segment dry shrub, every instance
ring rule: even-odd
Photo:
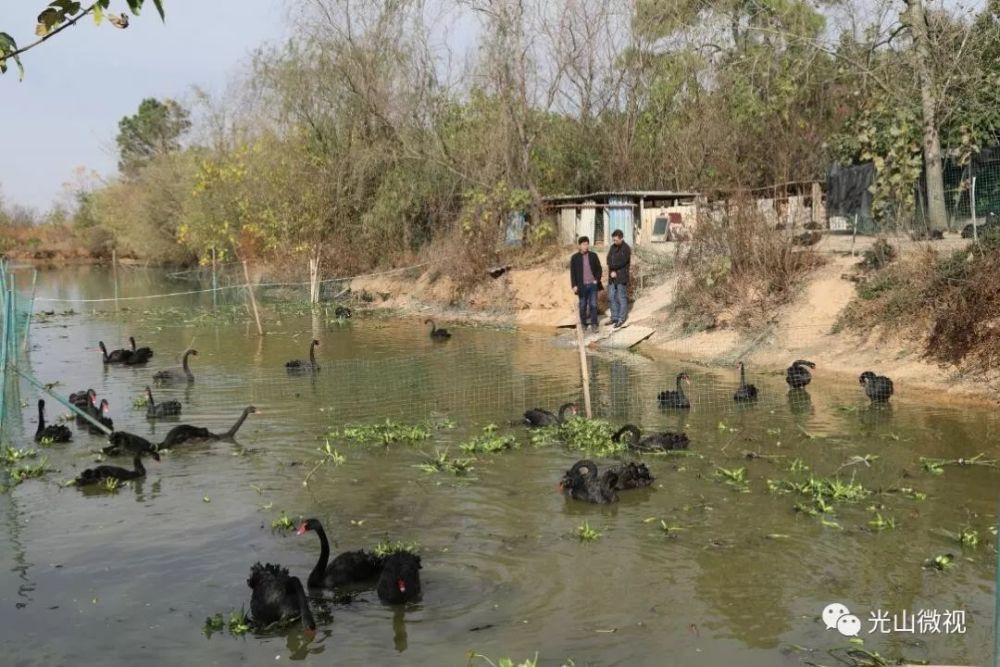
[[[11,257],[22,259],[81,259],[101,256],[90,247],[89,238],[84,235],[78,236],[72,227],[66,224],[49,223],[37,225],[8,225],[0,226],[0,251]]]
[[[790,239],[774,228],[749,200],[731,206],[723,215],[700,218],[680,263],[681,272],[675,306],[684,317],[684,328],[709,328],[720,325],[719,316],[724,312],[732,313],[735,326],[747,330],[757,329],[771,320],[779,307],[793,298],[797,287],[808,272],[822,264],[823,260],[811,249],[793,247]]]
[[[857,296],[841,315],[840,325],[868,332],[881,324],[921,340],[925,357],[936,361],[955,364],[970,372],[985,372],[1000,368],[1000,245],[984,245],[977,248],[971,245],[942,258],[934,250],[926,248],[873,274],[869,281],[859,284]]]

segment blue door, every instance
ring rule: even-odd
[[[607,216],[608,218],[608,234],[606,238],[606,242],[610,243],[610,234],[616,230],[623,231],[624,241],[630,245],[634,245],[634,228],[633,209],[629,198],[613,197],[608,200]]]

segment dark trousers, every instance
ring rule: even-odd
[[[579,310],[580,320],[583,325],[587,325],[588,313],[589,308],[590,325],[598,326],[598,310],[597,305],[598,285],[594,283],[582,285],[578,288],[579,306]]]

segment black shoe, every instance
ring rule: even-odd
[[[615,322],[614,327],[616,329],[617,329],[621,328],[625,321],[619,320]]]

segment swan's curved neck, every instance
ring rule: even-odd
[[[301,619],[303,626],[311,630],[315,628],[315,621],[308,604],[307,598],[300,581],[297,577],[293,577],[290,582],[293,588],[293,592],[298,602]]]
[[[630,433],[633,437],[636,443],[641,437],[641,432],[638,427],[630,424],[626,424],[619,429],[612,437],[612,441],[618,442],[625,433]]]
[[[309,355],[311,365],[315,365],[315,350],[316,344],[314,341],[310,346]]]
[[[38,431],[40,432],[44,430],[45,426],[44,405],[40,402],[38,405]]]
[[[142,463],[142,458],[140,454],[136,454],[133,461],[135,471],[138,475],[143,476],[147,473]]]
[[[740,369],[740,384],[741,386],[745,386],[745,366],[741,364]]]
[[[110,357],[107,351],[106,347],[102,341],[99,345],[100,350],[102,351],[103,359],[106,361],[108,361]]]
[[[184,372],[189,379],[194,379],[194,376],[189,367],[189,358],[193,351],[189,350],[185,352],[182,361],[182,367]]]
[[[229,438],[233,437],[235,435],[249,415],[250,411],[249,409],[245,409],[241,415],[229,431],[227,431],[224,437]]]
[[[683,378],[679,376],[676,380],[676,391],[680,396],[684,396],[683,383]]]
[[[311,585],[317,585],[321,583],[327,567],[330,551],[329,543],[325,531],[322,526],[318,526],[315,530],[320,541],[320,555],[316,565],[308,578]]]

